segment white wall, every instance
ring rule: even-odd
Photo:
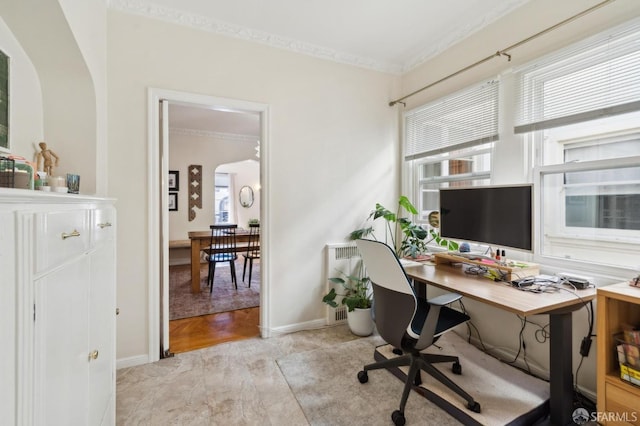
[[[178,211],[169,213],[169,240],[186,240],[190,231],[208,230],[213,221],[214,213],[214,175],[216,170],[220,165],[242,161],[255,156],[255,142],[250,143],[234,140],[226,140],[221,137],[170,131],[169,146],[169,169],[179,171],[180,181],[180,189],[178,193]],[[188,165],[202,165],[202,209],[195,208],[196,216],[193,221],[188,221]],[[243,225],[239,222],[239,226]]]
[[[252,219],[260,219],[261,213],[260,169],[260,163],[254,159],[249,159],[239,162],[223,164],[216,168],[216,173],[228,173],[232,175],[234,180],[234,216],[231,220],[232,223],[236,223],[240,228],[249,229],[248,222]],[[248,186],[252,189],[254,196],[254,203],[249,207],[244,207],[240,204],[239,193],[243,186]]]
[[[271,327],[278,329],[323,319],[325,311],[322,298],[323,248],[327,242],[340,241],[368,214],[377,201],[388,204],[397,197],[398,175],[397,121],[394,109],[388,107],[387,102],[396,95],[397,77],[314,58],[168,23],[110,11],[108,15],[109,147],[109,193],[118,199],[119,212],[118,255],[118,359],[146,356],[149,333],[159,333],[148,326],[147,227],[146,162],[147,88],[154,87],[269,104],[269,161],[271,172],[262,186],[270,185],[268,205],[273,246],[270,267],[275,280],[271,281]],[[124,164],[128,172],[121,173]]]
[[[43,137],[43,113],[42,96],[39,77],[33,64],[19,42],[4,21],[0,17],[0,49],[10,57],[10,85],[9,89],[10,103],[10,151],[15,155],[23,156],[29,160],[33,160],[34,147],[33,143],[40,141]]]
[[[41,2],[37,0],[23,0],[19,2],[0,2],[0,15],[33,64],[38,75],[39,85],[33,85],[39,92],[42,114],[35,110],[33,123],[24,125],[43,130],[38,135],[28,136],[32,140],[18,139],[14,153],[32,159],[37,151],[34,145],[43,140],[60,158],[60,164],[55,173],[60,176],[72,172],[81,176],[80,189],[82,193],[95,194],[97,186],[97,170],[102,170],[106,160],[103,155],[98,159],[98,152],[103,153],[106,140],[106,94],[105,61],[97,58],[105,58],[105,23],[106,4],[100,0],[81,1],[71,0]],[[78,45],[77,39],[82,39],[82,50]],[[12,92],[11,102],[18,98]]]
[[[578,0],[538,0],[527,3],[522,7],[403,76],[401,93],[410,93],[438,80],[586,9],[599,2]],[[633,0],[619,0],[512,51],[512,59],[510,63],[504,58],[496,58],[408,99],[406,110],[411,109],[449,93],[454,92],[472,84],[508,71],[537,57],[599,32],[631,18],[640,16],[640,2]],[[496,347],[506,353],[505,359],[511,359],[517,350],[521,322],[515,315],[466,299],[465,304],[486,345]],[[496,145],[493,163],[492,184],[507,184],[531,181],[531,157],[521,142],[513,134],[512,129],[501,128],[501,139]],[[549,363],[548,342],[538,343],[534,334],[538,327],[529,323],[524,334],[527,350],[527,359],[536,372],[543,374],[548,370]],[[573,314],[573,342],[567,342],[567,350],[574,354],[574,369],[578,366],[580,341],[587,332],[587,311],[583,309]],[[585,359],[579,374],[579,384],[589,392],[595,393],[595,340],[589,357]],[[544,325],[548,323],[548,316],[535,316],[529,319],[538,324]],[[501,84],[512,84],[507,74]],[[513,102],[508,99],[500,99],[505,102]]]

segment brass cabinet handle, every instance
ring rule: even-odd
[[[99,223],[98,226],[99,227],[102,229],[104,229],[106,227],[110,227],[113,225],[109,222],[104,222],[106,223]]]
[[[98,359],[99,354],[98,350],[93,350],[89,355],[89,360],[94,360]]]
[[[74,237],[79,237],[80,235],[80,233],[76,230],[74,230],[70,233],[62,233],[61,237],[62,237],[63,240],[66,240],[67,238]]]

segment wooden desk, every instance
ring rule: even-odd
[[[189,239],[191,243],[191,285],[192,293],[200,293],[200,251],[210,246],[211,240],[211,230],[208,231],[192,231],[188,233]],[[249,231],[239,230],[236,233],[236,243],[247,243],[249,240]],[[247,250],[246,245],[240,245],[236,247],[236,252],[242,252]]]
[[[531,293],[514,288],[500,282],[494,282],[485,278],[466,274],[459,268],[444,264],[435,266],[426,264],[418,266],[406,266],[405,270],[408,276],[416,282],[424,283],[460,294],[471,299],[511,312],[524,316],[539,314],[548,314],[550,327],[550,422],[554,425],[566,425],[572,422],[573,405],[572,338],[572,312],[581,308],[587,302],[596,298],[596,288],[574,291],[567,287],[567,291],[559,291],[551,293]]]

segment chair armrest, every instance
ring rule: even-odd
[[[447,293],[449,294],[444,294],[427,300],[427,301],[430,305],[434,305],[441,306],[447,305],[458,300],[462,297],[462,295],[455,293]]]

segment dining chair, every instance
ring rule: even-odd
[[[209,264],[207,284],[210,288],[210,293],[212,293],[216,264],[223,262],[228,262],[230,267],[231,278],[237,290],[237,282],[235,270],[235,261],[237,260],[236,245],[236,238],[237,224],[226,224],[224,225],[210,225],[211,235],[210,244],[208,248],[204,250],[208,255],[208,260]]]
[[[249,264],[248,287],[252,286],[251,285],[251,281],[253,262],[256,259],[260,259],[260,227],[259,223],[249,223],[249,233],[247,249],[246,253],[243,253],[244,260],[243,273],[242,279],[244,283],[247,264]]]

